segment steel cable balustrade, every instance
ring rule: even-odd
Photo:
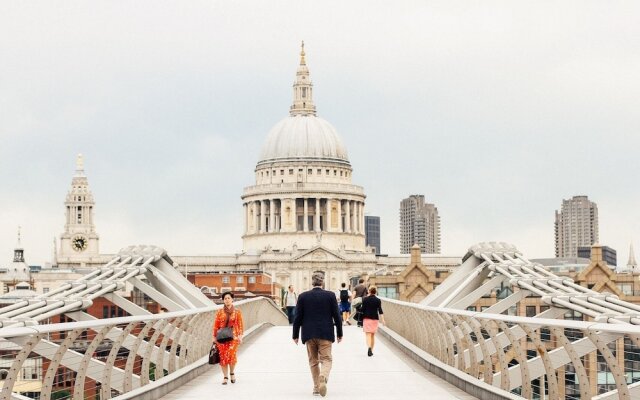
[[[134,398],[126,395],[145,390],[160,379],[170,380],[181,375],[186,370],[205,365],[212,340],[212,327],[215,313],[221,306],[210,306],[175,312],[33,326],[0,328],[0,400],[35,398],[48,399],[85,399]],[[258,297],[236,303],[236,307],[243,312],[245,331],[253,331],[264,324],[284,325],[288,323],[286,317],[275,303],[268,298]]]
[[[547,399],[640,399],[640,326],[624,323],[607,323],[510,316],[428,306],[381,298],[388,328],[441,362],[474,378],[524,398],[541,398],[542,392]]]

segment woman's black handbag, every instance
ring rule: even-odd
[[[218,364],[220,361],[220,355],[217,347],[215,343],[213,343],[210,350],[209,355],[209,359],[208,363],[211,364]]]
[[[223,343],[228,342],[233,340],[233,331],[232,327],[227,326],[222,328],[221,328],[217,331],[216,335],[216,339],[218,343]]]
[[[216,341],[219,343],[225,343],[233,340],[233,331],[232,327],[229,326],[229,316],[227,316],[226,324],[225,327],[219,329],[216,334]]]

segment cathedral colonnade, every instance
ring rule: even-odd
[[[262,199],[243,202],[245,219],[244,230],[245,235],[287,232],[325,232],[359,234],[364,235],[364,201],[360,200],[325,197],[272,197]]]

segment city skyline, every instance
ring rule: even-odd
[[[637,102],[638,28],[628,7],[582,7],[577,18],[571,5],[511,7],[505,3],[475,8],[440,2],[425,6],[402,3],[393,8],[367,3],[364,21],[351,19],[364,3],[320,7],[289,2],[271,6],[251,2],[252,13],[242,6],[200,3],[156,9],[143,1],[134,6],[65,4],[61,6],[9,4],[0,5],[0,51],[7,56],[0,67],[0,178],[4,184],[0,192],[0,259],[11,260],[20,225],[27,263],[40,264],[52,258],[53,240],[64,231],[64,201],[73,175],[76,153],[86,155],[86,173],[96,201],[95,219],[103,253],[111,253],[131,244],[147,243],[165,247],[171,255],[236,253],[242,249],[242,189],[253,181],[252,172],[270,126],[286,115],[300,39],[307,43],[307,57],[313,76],[318,115],[331,121],[344,139],[354,170],[354,179],[366,189],[366,212],[384,220],[380,239],[390,254],[399,250],[397,203],[409,193],[423,193],[437,205],[442,219],[442,254],[461,255],[475,242],[496,240],[513,243],[530,258],[554,255],[553,214],[560,200],[584,193],[599,205],[600,243],[619,250],[619,263],[627,263],[629,243],[638,237],[640,193],[632,178],[640,163],[633,149],[639,148]],[[330,22],[337,28],[328,34],[323,27]],[[289,24],[279,24],[284,14]]]

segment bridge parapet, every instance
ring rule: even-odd
[[[129,394],[135,392],[137,398],[165,376],[164,381],[170,383],[172,378],[196,367],[205,365],[212,340],[212,326],[215,313],[221,306],[212,306],[166,313],[23,327],[12,327],[0,329],[0,400],[33,398],[39,396],[41,400],[66,398],[71,399],[89,399],[132,398]],[[287,325],[286,317],[272,300],[260,297],[238,302],[235,306],[242,310],[246,330],[251,331],[264,324]]]
[[[382,298],[387,327],[439,361],[448,369],[460,371],[478,380],[503,390],[505,395],[516,394],[528,399],[540,396],[541,388],[547,387],[546,396],[551,399],[574,398],[589,399],[629,399],[640,398],[640,326],[622,323],[618,324],[553,319],[563,315],[567,310],[554,307],[532,318],[434,307]],[[602,385],[603,379],[608,382],[607,386]]]

